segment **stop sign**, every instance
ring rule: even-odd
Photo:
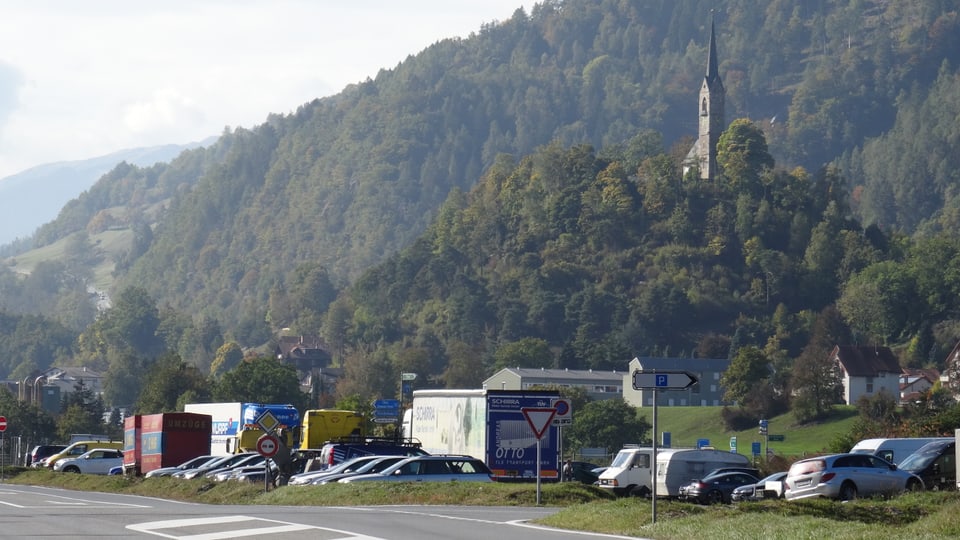
[[[6,418],[4,416],[0,416],[0,432],[2,432],[6,430],[7,424]]]

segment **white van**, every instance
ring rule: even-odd
[[[656,491],[658,497],[678,497],[680,487],[704,476],[713,470],[723,467],[750,467],[749,459],[744,455],[712,449],[657,449],[657,486]],[[618,452],[610,466],[601,474],[598,480],[599,487],[612,490],[614,494],[621,496],[626,495],[648,496],[652,491],[651,447],[628,446]]]
[[[898,466],[903,460],[928,443],[938,441],[953,441],[954,437],[929,437],[927,438],[881,438],[865,439],[855,444],[851,450],[852,453],[866,453],[878,456]]]

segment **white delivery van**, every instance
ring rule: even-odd
[[[704,476],[713,470],[723,467],[745,467],[750,465],[749,459],[741,454],[711,449],[657,449],[657,497],[678,497],[680,487]],[[651,447],[627,446],[618,452],[611,464],[599,477],[599,487],[612,490],[618,496],[632,495],[641,496],[649,496],[652,492],[652,484]]]
[[[952,441],[954,437],[929,437],[927,438],[879,438],[865,439],[855,444],[851,450],[852,453],[866,453],[878,456],[898,466],[903,460],[928,443],[938,441]]]

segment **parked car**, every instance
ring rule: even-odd
[[[755,484],[760,480],[755,476],[745,472],[722,472],[718,474],[712,473],[681,488],[681,498],[688,501],[693,501],[703,504],[717,504],[731,501],[733,490],[741,486]]]
[[[262,468],[266,457],[258,453],[250,452],[248,453],[238,454],[241,458],[234,461],[227,462],[221,466],[215,467],[204,472],[202,476],[206,478],[214,479],[216,475],[228,471],[236,470],[241,467],[245,467],[258,466]]]
[[[25,466],[30,467],[43,467],[43,460],[50,456],[58,453],[62,451],[66,448],[66,445],[36,445],[26,454],[25,461]]]
[[[107,475],[112,467],[118,466],[122,466],[123,458],[123,454],[120,450],[101,448],[94,448],[75,458],[60,459],[54,465],[52,470],[69,473],[78,473]]]
[[[752,467],[724,466],[726,467],[720,467],[709,471],[705,476],[709,475],[713,475],[731,472],[743,472],[754,476],[759,478],[761,474],[758,468]]]
[[[323,470],[313,470],[293,475],[289,480],[288,485],[306,485],[310,484],[316,479],[328,475],[336,474],[348,470],[352,470],[372,461],[378,459],[382,456],[371,455],[367,456],[361,456],[353,458]]]
[[[233,480],[249,480],[254,476],[258,478],[260,482],[264,482],[264,470],[267,465],[272,469],[271,477],[276,478],[277,465],[271,460],[269,464],[265,465],[265,458],[256,463],[249,462],[206,474],[205,477],[218,482]]]
[[[846,453],[829,455],[805,459],[794,463],[789,470],[785,482],[786,486],[785,499],[792,500],[813,497],[822,497],[843,500],[851,500],[860,497],[896,494],[904,491],[923,490],[924,485],[921,479],[914,474],[897,468],[897,466],[875,455],[863,453]]]
[[[313,479],[310,483],[314,485],[320,485],[333,482],[337,482],[341,479],[362,474],[367,474],[380,473],[397,463],[405,459],[405,456],[379,456],[363,462],[354,467],[335,473],[327,475],[323,475]]]
[[[754,484],[748,484],[735,488],[731,495],[731,500],[735,502],[748,501],[758,501],[767,498],[781,498],[783,493],[782,483],[788,472],[784,471],[772,474],[760,480]]]
[[[577,481],[586,484],[592,484],[598,481],[599,477],[599,473],[594,473],[593,470],[598,468],[596,464],[580,461],[571,461],[571,476],[570,481]]]
[[[897,468],[915,474],[923,480],[926,490],[957,490],[956,475],[956,452],[954,439],[930,442],[906,458]]]
[[[62,450],[49,456],[43,460],[44,467],[52,469],[57,462],[64,459],[76,458],[93,449],[109,449],[122,450],[124,443],[119,441],[81,440],[68,445]]]
[[[358,475],[341,479],[339,483],[348,483],[368,481],[447,482],[452,481],[492,482],[492,473],[482,460],[469,456],[431,455],[423,455],[405,459],[389,467],[380,473]]]
[[[218,458],[220,456],[207,455],[196,457],[174,467],[165,467],[152,470],[144,474],[145,478],[150,478],[167,476],[171,476],[178,472],[196,468],[202,465]]]
[[[360,441],[336,442],[327,443],[321,448],[320,457],[322,467],[326,469],[359,456],[389,455],[412,456],[424,455],[428,453],[422,449],[419,443],[404,441],[399,442],[391,439],[367,439]]]
[[[170,475],[175,478],[192,479],[205,474],[217,468],[223,468],[231,466],[255,453],[242,453],[240,454],[233,454],[225,456],[221,456],[216,459],[207,462],[195,468],[182,470]]]

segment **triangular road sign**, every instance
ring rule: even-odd
[[[526,407],[521,409],[523,414],[538,440],[542,439],[546,431],[550,426],[554,417],[557,412],[555,408],[536,408]]]

